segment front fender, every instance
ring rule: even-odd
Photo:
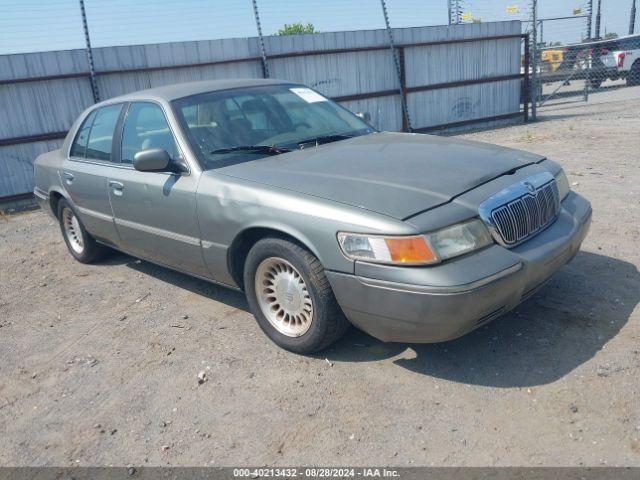
[[[325,269],[353,274],[354,263],[342,254],[336,238],[339,231],[394,234],[399,235],[416,233],[412,227],[401,221],[377,213],[327,200],[300,194],[283,189],[207,172],[200,181],[197,194],[197,212],[202,237],[204,259],[213,276],[225,283],[234,283],[228,264],[228,251],[240,235],[250,229],[262,228],[284,233],[294,238],[307,247],[320,261]]]

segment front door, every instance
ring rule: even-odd
[[[133,156],[139,151],[152,148],[163,148],[173,159],[181,156],[163,111],[159,105],[151,102],[134,102],[129,105],[123,124],[119,168],[113,168],[108,179],[108,191],[115,222],[122,248],[134,254],[165,265],[199,275],[208,276],[201,252],[200,234],[196,214],[196,194],[198,177],[189,173],[177,174],[161,172],[141,172],[133,169]]]

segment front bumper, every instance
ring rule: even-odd
[[[509,311],[534,293],[561,267],[573,258],[578,251],[590,225],[592,210],[588,201],[572,191],[564,200],[557,220],[547,229],[515,248],[507,249],[497,245],[440,265],[428,267],[399,267],[356,265],[356,275],[326,272],[338,302],[349,320],[357,327],[383,341],[430,343],[454,339]]]

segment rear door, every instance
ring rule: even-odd
[[[120,160],[120,168],[113,168],[108,179],[108,191],[116,226],[123,249],[161,264],[208,277],[201,252],[200,233],[197,220],[195,194],[199,177],[190,173],[175,174],[160,172],[141,172],[133,169],[133,157],[139,151],[152,148],[161,148],[167,151],[172,158],[182,157],[161,105],[152,102],[133,102],[128,107],[119,136],[121,148],[118,153]]]
[[[123,104],[116,104],[99,108],[91,112],[82,123],[72,143],[68,157],[59,173],[61,182],[78,211],[78,215],[89,232],[96,238],[106,243],[113,244],[118,243],[118,238],[109,201],[107,186],[107,180],[114,159],[112,153],[114,132],[123,108]]]

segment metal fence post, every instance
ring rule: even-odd
[[[598,0],[597,7],[596,17],[595,22],[595,37],[596,39],[600,39],[601,13],[601,6],[602,0]]]
[[[586,69],[586,74],[584,82],[585,82],[584,89],[583,97],[585,102],[588,102],[589,95],[589,91],[591,84],[592,57],[592,49],[588,49],[588,55]]]
[[[538,87],[538,78],[537,74],[538,62],[537,28],[537,0],[532,0],[532,20],[531,51],[530,53],[532,58],[531,65],[531,118],[534,122],[537,118]]]
[[[254,14],[257,30],[260,48],[261,50],[262,65],[263,77],[268,79],[270,75],[268,63],[261,26],[257,3],[257,0],[252,0]]]
[[[395,47],[394,41],[387,10],[385,0],[381,0],[381,4],[391,51],[396,71],[397,78],[399,85],[399,91],[401,103],[401,107],[403,116],[403,130],[411,132],[412,128],[406,100],[406,93],[404,69],[404,52],[402,52],[402,64],[396,48]]]
[[[87,59],[88,61],[90,73],[90,80],[93,98],[95,103],[98,103],[100,100],[99,92],[96,79],[96,75],[93,58],[89,32],[84,3],[84,0],[79,0],[80,7],[84,33],[85,38]]]
[[[593,6],[593,0],[589,0],[587,4],[587,16],[586,18],[587,22],[586,39],[587,41],[591,39],[592,20]]]
[[[406,132],[408,131],[412,131],[412,127],[409,123],[408,107],[406,104],[406,79],[405,56],[405,51],[404,47],[400,47],[397,49],[398,55],[400,74],[400,89],[403,94],[404,98],[404,108],[407,108],[406,114],[403,114],[402,130]]]
[[[524,42],[524,67],[523,90],[523,99],[524,121],[526,124],[529,120],[530,87],[530,83],[529,81],[530,73],[529,71],[530,65],[529,36],[530,35],[526,34],[523,36]]]
[[[630,13],[630,20],[628,34],[633,36],[634,32],[635,25],[636,9],[636,0],[632,0],[632,3]]]

